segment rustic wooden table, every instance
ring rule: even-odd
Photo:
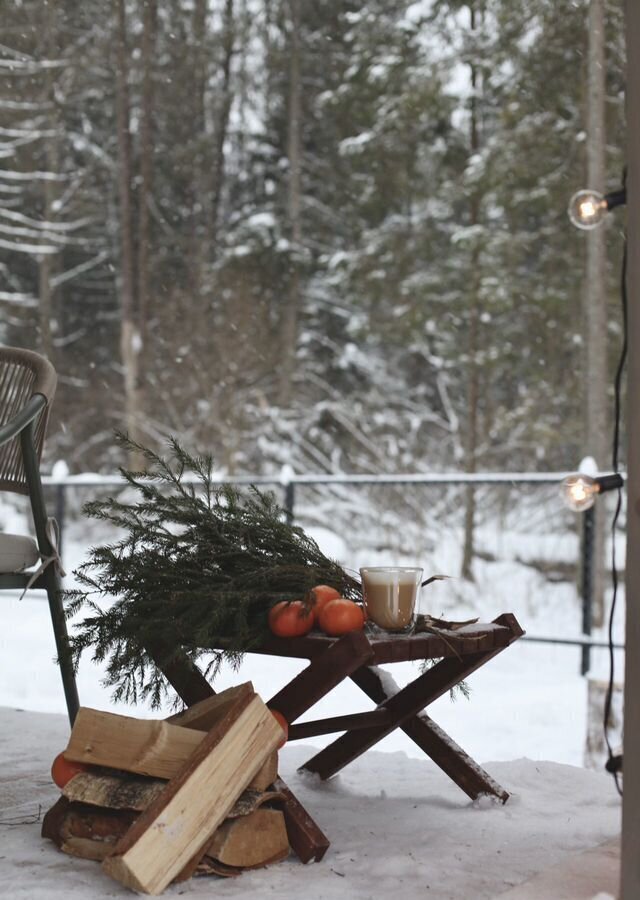
[[[268,701],[269,707],[282,713],[290,724],[289,740],[340,732],[344,733],[305,763],[302,768],[317,773],[324,779],[330,777],[394,730],[400,727],[472,800],[483,794],[493,795],[505,803],[509,795],[486,771],[458,746],[425,712],[425,708],[518,639],[524,632],[513,615],[506,612],[490,623],[477,623],[454,630],[405,635],[387,633],[371,627],[336,638],[315,634],[290,639],[272,638],[255,652],[309,660],[309,665]],[[377,704],[372,711],[344,715],[294,724],[302,715],[346,678],[350,678]],[[201,673],[178,649],[172,655],[149,648],[166,677],[187,705],[191,705],[211,695],[213,690]],[[289,796],[287,814],[292,846],[303,861],[321,858],[328,846],[327,839],[280,779],[278,787]],[[379,665],[424,660],[429,666],[404,688],[399,689],[388,672],[380,669]]]

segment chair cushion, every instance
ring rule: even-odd
[[[0,534],[0,573],[17,573],[36,565],[40,559],[39,551],[35,542],[31,537],[19,535],[5,534]]]

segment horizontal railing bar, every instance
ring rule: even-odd
[[[259,485],[286,486],[287,484],[304,485],[359,484],[374,485],[435,484],[477,484],[481,485],[496,484],[512,485],[523,484],[559,484],[570,472],[529,473],[513,472],[509,473],[415,473],[374,475],[362,474],[305,474],[285,476],[253,476],[247,475],[225,476],[217,476],[212,479],[214,484]],[[121,476],[114,475],[84,474],[59,477],[43,475],[42,480],[44,484],[53,486],[62,485],[71,487],[96,486],[126,486]],[[193,484],[201,483],[199,477],[194,474],[185,473],[182,480],[186,483]]]
[[[525,635],[519,639],[521,640],[538,643],[549,644],[555,644],[584,647],[609,648],[609,643],[604,641],[593,641],[586,639],[555,638],[549,637],[544,637]],[[624,644],[614,643],[612,649],[621,650],[626,649]]]

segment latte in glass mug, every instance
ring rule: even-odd
[[[413,624],[419,590],[421,585],[423,569],[406,567],[366,567],[360,569],[363,588],[364,601],[369,619],[381,628],[391,631],[405,631]]]

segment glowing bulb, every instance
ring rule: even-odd
[[[567,507],[575,512],[580,512],[585,511],[594,505],[596,495],[600,492],[600,487],[598,481],[590,476],[581,473],[568,476],[562,483],[561,490],[562,497]]]
[[[578,229],[589,230],[595,228],[604,220],[609,208],[606,198],[599,192],[592,190],[580,190],[572,196],[568,208],[568,214],[571,221]]]

